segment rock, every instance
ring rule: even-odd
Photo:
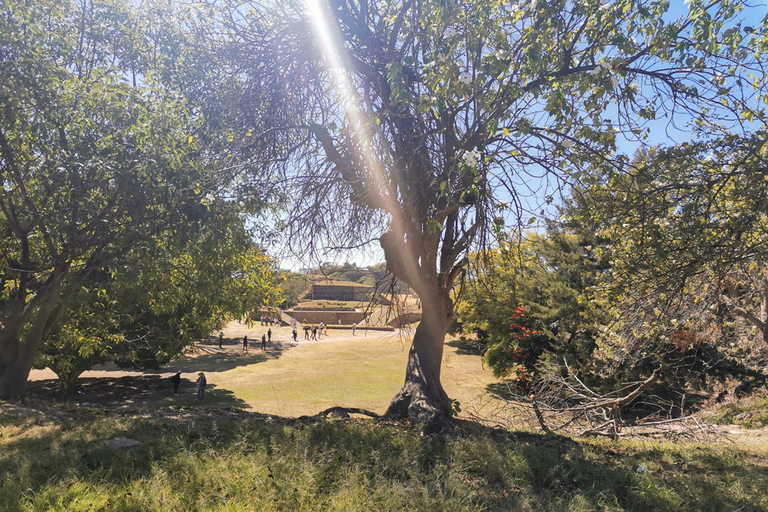
[[[123,437],[119,437],[104,441],[106,445],[115,450],[124,449],[140,446],[142,446],[142,443],[136,440]]]

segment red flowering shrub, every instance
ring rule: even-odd
[[[539,358],[544,350],[549,344],[549,339],[541,328],[540,322],[529,315],[529,306],[519,306],[512,313],[509,333],[491,345],[486,352],[485,357],[495,376],[500,377],[510,377],[523,392],[530,390],[530,383],[536,373]]]

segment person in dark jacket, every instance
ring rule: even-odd
[[[173,385],[173,387],[174,395],[178,395],[179,388],[181,379],[181,372],[175,372],[177,373],[170,378],[170,379]]]

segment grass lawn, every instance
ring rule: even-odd
[[[154,398],[132,400],[132,408],[112,409],[43,400],[34,396],[15,402],[0,402],[0,512],[72,511],[438,511],[768,511],[768,445],[763,442],[697,444],[644,440],[598,440],[495,430],[462,420],[454,437],[422,436],[419,427],[379,421],[295,419],[339,404],[382,412],[403,381],[407,349],[395,335],[377,332],[369,335],[334,332],[326,339],[289,346],[290,328],[272,328],[275,343],[264,353],[252,343],[250,353],[242,355],[240,341],[245,332],[253,343],[267,327],[231,324],[225,328],[225,348],[212,339],[202,343],[195,354],[179,360],[161,373],[141,376],[157,386]],[[448,342],[445,350],[443,381],[449,395],[468,407],[494,378],[459,343]],[[203,402],[194,401],[191,379],[199,371],[205,371],[212,389]],[[179,396],[168,395],[167,378],[176,367],[184,372],[185,383]],[[141,446],[114,451],[103,441],[123,436],[141,442]],[[120,372],[104,369],[91,374],[113,387]]]
[[[308,421],[267,419],[240,413],[210,409],[173,408],[155,412],[129,413],[35,403],[0,404],[0,511],[323,511],[674,511],[768,511],[768,451],[764,447],[635,441],[582,440],[519,432],[501,433],[465,424],[466,431],[453,438],[421,436],[418,429],[402,425],[364,421]],[[103,441],[123,436],[141,442],[140,447],[113,451]]]
[[[300,344],[285,350],[266,350],[265,359],[227,369],[227,361],[222,358],[219,369],[212,360],[206,371],[209,383],[216,386],[210,393],[211,403],[224,406],[231,399],[237,401],[237,405],[256,412],[292,417],[311,415],[333,406],[358,407],[381,413],[385,411],[391,399],[403,384],[409,344],[396,333],[358,330],[353,337],[350,331],[332,329],[317,342],[303,340],[303,332],[299,334]],[[449,395],[464,405],[472,404],[484,391],[487,385],[497,381],[489,370],[483,370],[479,356],[463,352],[455,344],[448,342],[444,351],[442,380]],[[261,339],[260,331],[267,328],[258,326],[250,328],[234,323],[227,326],[225,332],[241,338],[242,333],[250,332],[249,339]],[[290,340],[290,327],[273,328],[274,339]],[[257,358],[262,352],[255,344],[250,350]],[[195,358],[182,362],[187,367],[192,368]],[[233,354],[225,357],[236,361],[243,356]]]

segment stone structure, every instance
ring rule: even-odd
[[[332,283],[319,283],[313,284],[311,294],[313,300],[359,301],[368,301],[372,296],[375,289],[371,286],[363,285],[355,283]]]
[[[318,324],[321,322],[330,326],[334,326],[339,325],[339,320],[341,320],[341,325],[350,326],[355,323],[360,324],[365,320],[365,313],[362,311],[346,311],[324,310],[312,310],[314,311],[301,310],[295,311],[287,309],[286,313],[295,318],[301,323],[314,324]]]

